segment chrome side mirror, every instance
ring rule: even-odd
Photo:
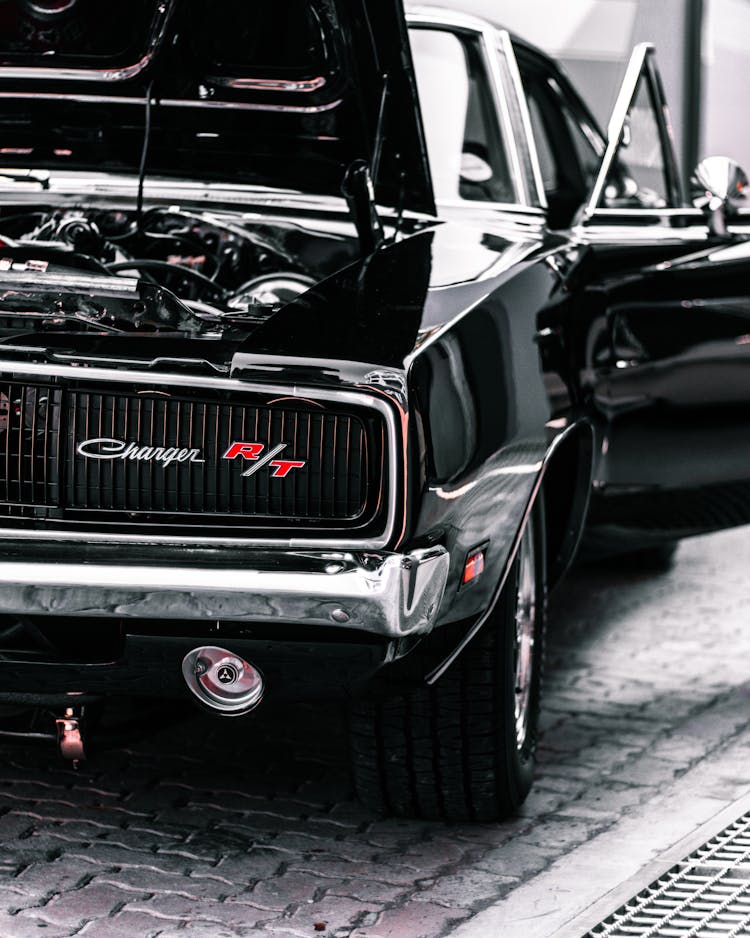
[[[691,182],[691,191],[693,204],[704,211],[711,234],[721,238],[728,238],[728,223],[744,203],[750,190],[747,176],[743,169],[733,160],[726,157],[716,156],[703,159],[695,169]]]

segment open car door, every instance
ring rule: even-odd
[[[679,244],[693,245],[705,242],[707,231],[702,211],[687,204],[677,160],[669,112],[656,62],[655,49],[651,44],[639,44],[633,51],[608,125],[606,149],[595,181],[586,203],[579,214],[577,232],[582,239],[590,243],[624,242],[658,243],[672,240]]]
[[[686,204],[676,160],[668,112],[651,45],[641,45],[634,51],[610,122],[606,151],[588,203],[579,214],[576,234],[591,247],[580,272],[589,283],[574,311],[573,324],[582,385],[602,434],[591,509],[589,542],[600,548],[618,550],[670,543],[684,536],[750,522],[750,246],[741,214],[721,237],[700,210]]]

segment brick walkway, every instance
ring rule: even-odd
[[[600,570],[579,572],[558,592],[553,605],[538,783],[519,817],[504,825],[448,825],[376,819],[353,802],[347,778],[343,725],[334,709],[304,707],[271,714],[261,708],[258,719],[244,724],[199,718],[116,753],[102,754],[76,774],[44,747],[3,746],[0,773],[0,937],[89,935],[96,938],[162,936],[320,935],[339,938],[437,938],[517,890],[579,846],[591,841],[671,788],[686,771],[739,747],[750,753],[750,534],[737,531],[683,544],[673,571],[660,576]],[[721,784],[737,796],[750,788],[750,758],[732,777]]]

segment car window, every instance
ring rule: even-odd
[[[542,113],[537,100],[535,96],[529,96],[527,100],[532,131],[535,140],[544,190],[546,194],[556,189],[558,174],[556,160],[553,151],[550,138],[546,130]]]
[[[538,62],[529,62],[519,55],[519,68],[524,89],[548,207],[549,224],[553,228],[563,228],[570,224],[575,213],[584,203],[595,181],[604,146],[564,89],[553,76],[540,69]]]
[[[516,202],[516,196],[506,151],[479,45],[470,38],[443,29],[411,28],[410,39],[434,191],[437,200],[470,200],[500,202]]]
[[[602,208],[635,207],[663,208],[669,204],[669,193],[664,155],[655,108],[650,86],[645,76],[641,76],[634,100],[625,123],[616,160],[607,178],[603,192]]]
[[[565,95],[554,80],[550,78],[550,84],[553,89],[557,88],[561,105],[561,111],[570,132],[570,136],[581,167],[582,173],[587,189],[591,189],[596,179],[601,163],[605,148],[605,143],[598,131],[594,129],[582,115],[574,111],[569,105]]]

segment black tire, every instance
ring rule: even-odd
[[[513,815],[528,794],[534,775],[546,605],[543,519],[540,506],[533,511],[502,594],[488,621],[450,668],[433,687],[422,686],[407,695],[384,701],[355,702],[350,713],[350,745],[356,793],[366,806],[380,813],[457,821],[493,821]],[[517,614],[532,603],[534,607],[532,643],[520,642],[527,652],[525,721],[520,719],[517,732],[516,684],[518,657]],[[521,604],[520,593],[525,591],[528,600]]]

